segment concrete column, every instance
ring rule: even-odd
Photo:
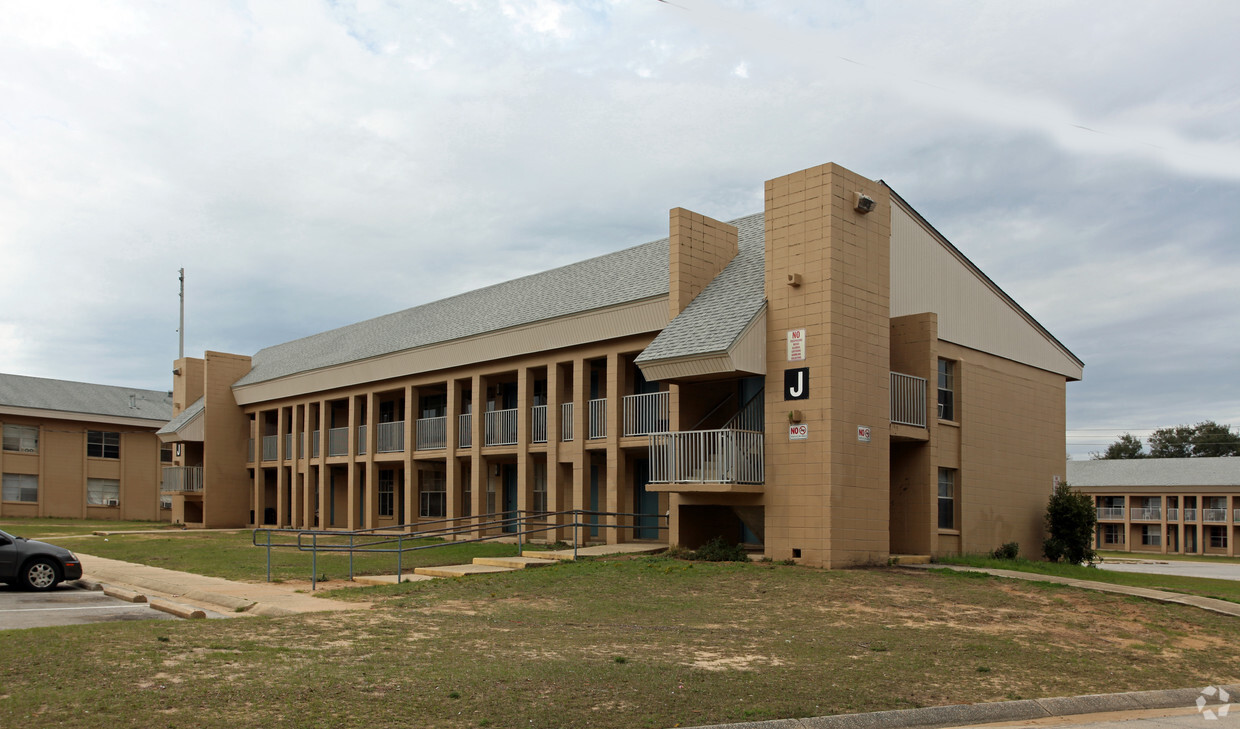
[[[559,465],[558,458],[561,434],[560,413],[561,406],[559,368],[558,364],[553,361],[546,364],[547,382],[547,436],[546,451],[547,507],[549,512],[556,513],[566,508],[560,503],[559,492]],[[560,530],[545,533],[548,541],[557,541],[563,538]],[[564,517],[551,517],[551,521],[562,522]]]
[[[528,512],[532,506],[532,467],[529,449],[531,434],[533,391],[533,374],[529,367],[520,367],[517,373],[518,392],[517,399],[517,476],[517,498],[518,510]]]
[[[486,462],[481,453],[484,440],[485,402],[485,381],[481,375],[475,374],[472,378],[472,410],[471,425],[472,439],[470,476],[472,493],[472,513],[475,517],[486,513],[486,492],[489,476]]]
[[[574,403],[573,414],[573,441],[570,448],[570,459],[573,466],[572,501],[574,510],[585,510],[589,508],[588,489],[589,474],[585,446],[588,435],[588,406],[589,400],[588,371],[585,360],[581,358],[575,358],[572,363],[573,369],[572,399]],[[589,531],[579,527],[578,542],[583,544],[589,537]]]
[[[404,410],[403,475],[401,488],[403,495],[403,512],[400,516],[403,524],[411,524],[415,522],[417,512],[416,503],[416,491],[412,490],[416,483],[414,469],[415,429],[418,412],[419,391],[417,387],[409,386],[405,388],[404,398],[405,404]]]
[[[317,495],[317,503],[310,506],[312,510],[317,509],[317,521],[319,529],[329,529],[329,516],[330,512],[328,501],[329,496],[328,481],[329,470],[326,464],[326,442],[327,404],[326,400],[320,400],[318,404],[317,422],[312,424],[317,426],[318,434],[316,439],[319,447],[319,457],[316,483]],[[311,453],[313,453],[313,444],[308,444]]]
[[[277,461],[278,465],[276,473],[276,526],[283,526],[288,523],[289,515],[289,509],[287,489],[288,482],[284,462],[291,456],[286,452],[286,442],[285,433],[288,426],[288,409],[282,405],[277,411]]]
[[[451,379],[446,382],[446,393],[445,426],[446,442],[445,475],[447,495],[447,516],[457,520],[462,516],[466,506],[462,501],[461,496],[462,489],[460,464],[457,456],[459,415],[462,405],[462,389],[460,380]],[[456,527],[457,522],[451,524]]]
[[[357,398],[349,395],[348,400],[347,430],[346,437],[348,458],[347,469],[346,530],[358,530],[361,520],[361,515],[359,505],[357,475],[357,464],[356,429],[360,419],[360,414],[357,407]]]
[[[365,413],[361,423],[366,426],[364,463],[365,467],[365,479],[363,529],[378,526],[378,502],[377,495],[378,473],[374,463],[375,452],[377,447],[377,438],[378,420],[376,412],[377,406],[377,400],[374,391],[365,393]]]
[[[623,396],[625,392],[625,361],[617,352],[607,354],[606,365],[607,435],[606,442],[606,493],[605,510],[614,513],[624,513],[632,510],[622,507],[631,500],[625,499],[627,472],[624,455],[618,444],[623,433]],[[611,544],[629,541],[631,536],[619,527],[605,530],[606,542]],[[606,519],[605,523],[616,525],[630,524],[630,518],[613,516]]]

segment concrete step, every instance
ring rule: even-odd
[[[931,555],[915,555],[893,554],[889,556],[889,564],[894,565],[906,565],[931,564]]]
[[[463,577],[468,575],[498,573],[516,571],[512,568],[473,564],[464,564],[433,567],[419,567],[414,570],[414,574],[435,577]]]
[[[549,560],[536,558],[529,555],[524,556],[500,557],[479,557],[472,560],[473,565],[478,565],[516,569],[523,569],[527,567],[535,567],[546,566],[551,563]]]
[[[353,581],[360,584],[371,585],[379,585],[398,584],[397,576],[393,574],[381,575],[355,576]],[[407,572],[401,576],[400,582],[413,582],[430,580],[435,578],[431,576],[418,574]]]
[[[664,543],[634,542],[633,543],[611,544],[604,544],[581,547],[577,550],[578,556],[589,557],[609,556],[625,554],[653,554],[667,550],[669,545]],[[530,552],[525,556],[546,560],[571,560],[575,557],[572,549],[565,550]]]

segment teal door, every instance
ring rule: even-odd
[[[501,484],[502,490],[501,499],[503,516],[506,521],[503,527],[504,532],[517,532],[517,525],[514,520],[518,515],[517,480],[517,469],[516,464],[503,464],[501,468]]]
[[[648,491],[649,469],[647,459],[635,459],[633,463],[634,491],[634,511],[637,515],[634,533],[634,539],[658,539],[660,535],[658,529],[659,497],[658,493]]]

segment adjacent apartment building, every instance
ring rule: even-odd
[[[173,417],[171,393],[6,374],[0,374],[0,426],[3,432],[3,445],[0,451],[0,517],[59,517],[100,519],[155,520],[170,518],[171,498],[166,498],[162,509],[160,492],[161,462],[172,462],[173,446],[163,447],[155,433]]]
[[[1236,555],[1236,540],[1240,535],[1240,458],[1228,457],[1070,461],[1067,465],[1068,481],[1074,488],[1093,497],[1097,510],[1096,549],[1155,553]]]
[[[883,562],[893,553],[934,554],[987,550],[1008,541],[1039,545],[1046,499],[1064,469],[1065,387],[1082,376],[1082,363],[888,186],[830,163],[766,182],[764,211],[724,223],[681,208],[671,209],[667,238],[242,355],[213,352],[175,362],[173,419],[159,436],[181,448],[164,480],[175,520],[204,527],[258,525],[339,530],[522,514],[533,523],[564,524],[569,510],[603,512],[575,536],[600,542],[651,539],[693,547],[715,536],[748,544],[771,557],[830,567]],[[546,538],[572,538],[560,528]]]

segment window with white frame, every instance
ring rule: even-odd
[[[533,471],[533,511],[537,514],[545,514],[547,511],[547,464],[543,461],[535,461]]]
[[[422,470],[420,474],[420,516],[427,518],[442,518],[446,516],[446,475],[444,471],[436,470]]]
[[[938,418],[944,420],[955,421],[955,400],[954,396],[955,362],[947,359],[938,359]]]
[[[25,426],[6,424],[3,427],[3,450],[28,453],[38,453],[38,440],[39,428],[32,426]]]
[[[1161,530],[1159,525],[1142,525],[1141,530],[1142,546],[1161,546]]]
[[[119,480],[107,479],[87,478],[87,505],[92,506],[119,506]]]
[[[87,435],[87,457],[119,459],[120,445],[120,432],[88,430]]]
[[[938,473],[938,529],[957,529],[955,515],[956,493],[956,469],[939,468]]]
[[[383,469],[379,471],[378,490],[378,517],[392,517],[395,513],[395,471],[391,469]]]
[[[1102,526],[1102,543],[1108,545],[1124,545],[1124,538],[1123,525],[1115,524],[1107,524]]]
[[[2,483],[0,496],[5,501],[33,503],[38,503],[38,476],[33,474],[16,474],[4,473],[2,479]]]

